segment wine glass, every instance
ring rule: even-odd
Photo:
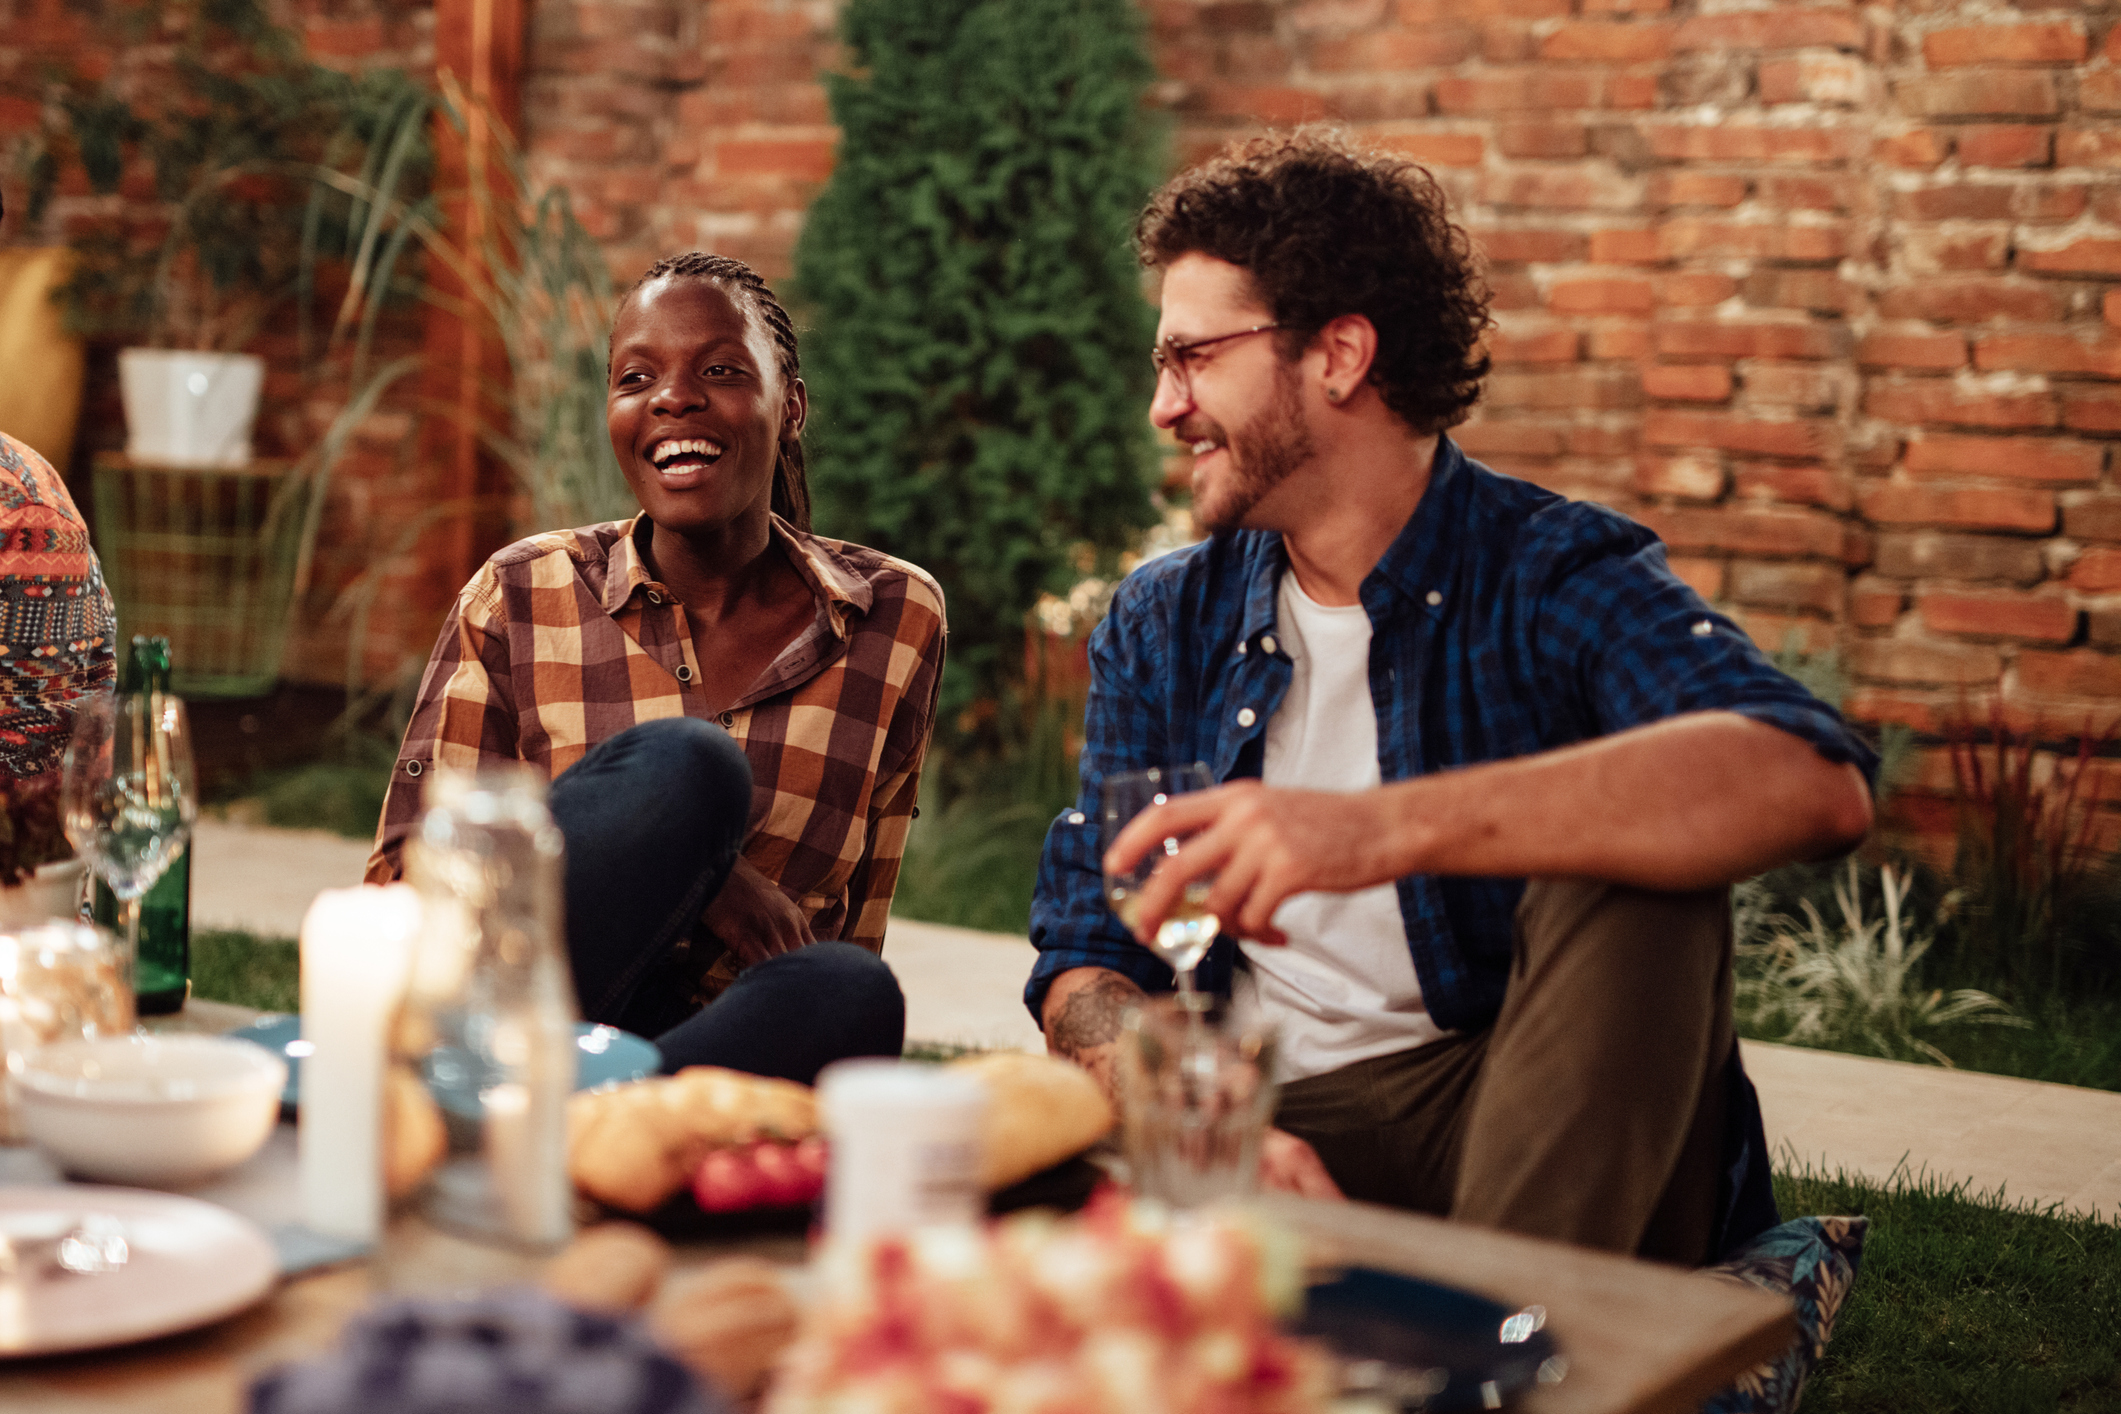
[[[1220,919],[1205,906],[1213,881],[1205,878],[1188,882],[1180,899],[1159,926],[1151,949],[1174,970],[1181,1007],[1191,1012],[1200,1008],[1192,974],[1218,935]],[[1101,790],[1104,847],[1109,850],[1116,837],[1136,815],[1180,793],[1211,788],[1215,783],[1207,766],[1198,764],[1109,774],[1103,780]],[[1139,911],[1139,892],[1162,859],[1178,852],[1181,841],[1172,837],[1146,852],[1133,869],[1125,873],[1105,872],[1105,896],[1110,907],[1132,933]]]
[[[90,699],[78,707],[64,766],[62,809],[66,835],[120,903],[125,935],[122,967],[128,996],[132,985],[131,970],[137,951],[141,899],[171,864],[190,836],[197,810],[193,760],[187,714],[182,700],[162,691],[128,691]]]

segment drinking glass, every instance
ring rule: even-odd
[[[1123,1026],[1119,1064],[1123,1140],[1130,1182],[1135,1194],[1181,1209],[1248,1195],[1256,1188],[1263,1137],[1275,1106],[1274,1031],[1256,1011],[1219,997],[1192,1009],[1166,997],[1129,1009]]]
[[[1191,881],[1169,915],[1161,922],[1151,947],[1174,971],[1182,1007],[1193,1008],[1199,1004],[1192,974],[1218,935],[1219,918],[1205,907],[1213,879]],[[1102,780],[1102,843],[1108,851],[1117,836],[1136,815],[1180,793],[1211,788],[1215,783],[1206,765],[1198,764],[1109,774]],[[1182,841],[1168,837],[1159,848],[1151,847],[1133,869],[1124,873],[1105,872],[1106,902],[1132,932],[1139,912],[1139,891],[1164,858],[1177,853]]]
[[[188,841],[197,811],[192,750],[187,716],[182,699],[160,691],[137,691],[92,699],[78,707],[65,762],[62,796],[63,823],[68,838],[119,901],[124,931],[124,981],[130,992],[132,959],[137,955],[140,901]]]

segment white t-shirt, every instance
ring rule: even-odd
[[[1286,948],[1243,942],[1251,977],[1239,972],[1239,989],[1250,993],[1280,1031],[1279,1077],[1291,1081],[1427,1043],[1443,1035],[1426,1010],[1408,946],[1396,888],[1388,883],[1350,894],[1302,893],[1283,901],[1273,920],[1289,939]],[[1295,662],[1290,688],[1266,729],[1263,776],[1267,785],[1353,792],[1380,785],[1376,720],[1369,682],[1371,624],[1363,606],[1327,607],[1303,593],[1292,570],[1283,572],[1278,596],[1280,648]]]

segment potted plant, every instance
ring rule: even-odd
[[[29,162],[32,220],[73,172],[94,192],[153,196],[149,221],[87,223],[71,238],[75,273],[59,292],[72,327],[83,334],[133,341],[118,354],[130,457],[159,466],[226,467],[247,465],[266,365],[246,349],[269,318],[305,293],[320,226],[346,225],[352,205],[313,179],[318,165],[348,165],[401,106],[414,84],[397,70],[350,76],[309,61],[295,36],[272,22],[258,0],[149,0],[125,13],[140,35],[174,45],[166,73],[122,73],[93,85],[73,75],[59,79]]]
[[[61,772],[53,771],[25,778],[0,778],[0,930],[54,918],[78,915],[85,870],[63,830],[60,802]]]

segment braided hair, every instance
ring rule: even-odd
[[[786,388],[801,375],[796,335],[790,317],[762,278],[747,264],[731,257],[693,251],[657,260],[627,292],[626,298],[658,279],[706,279],[729,287],[747,300],[751,308],[764,322],[776,347],[778,371]],[[811,529],[811,507],[800,434],[782,438],[778,449],[770,509],[802,531]]]

